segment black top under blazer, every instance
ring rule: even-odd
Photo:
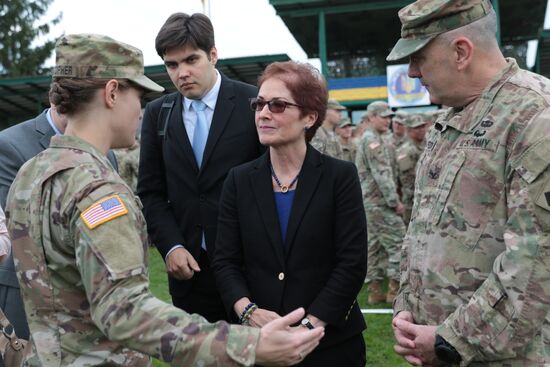
[[[234,317],[233,306],[238,299],[247,297],[261,308],[268,309],[282,315],[300,307],[328,324],[319,348],[335,344],[361,332],[367,328],[356,299],[364,282],[367,268],[367,226],[358,174],[354,164],[323,155],[308,144],[305,160],[301,170],[289,219],[286,240],[283,245],[272,185],[269,156],[269,151],[254,161],[239,166],[231,170],[225,182],[220,202],[216,249],[212,266],[220,294],[228,312]]]

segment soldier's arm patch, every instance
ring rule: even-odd
[[[96,202],[82,212],[80,216],[83,221],[89,229],[93,229],[102,224],[116,218],[127,214],[128,210],[118,195],[112,195]]]
[[[378,142],[373,142],[368,145],[368,147],[369,149],[374,150],[378,148],[381,144]]]

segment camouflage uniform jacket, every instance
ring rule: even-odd
[[[354,163],[355,163],[355,157],[357,149],[357,145],[353,142],[351,141],[347,144],[340,143],[342,150],[342,155],[341,159]]]
[[[311,142],[312,146],[322,153],[326,154],[335,158],[342,159],[343,155],[342,148],[334,132],[328,130],[324,127],[320,126],[317,131]]]
[[[121,177],[128,185],[132,190],[132,192],[136,192],[139,162],[140,148],[139,142],[137,140],[132,147],[113,150],[117,160],[119,168],[118,172]]]
[[[396,176],[392,161],[391,147],[386,142],[374,129],[369,127],[365,132],[361,141],[357,149],[356,160],[356,164],[361,182],[362,189],[365,208],[380,206],[388,206],[392,208],[396,207],[399,202],[396,186]]]
[[[254,363],[259,330],[224,323],[208,324],[200,315],[190,315],[153,297],[149,291],[147,257],[148,244],[145,221],[142,215],[140,202],[111,167],[105,156],[87,143],[75,137],[61,136],[52,138],[50,148],[29,161],[20,170],[10,190],[8,198],[8,228],[13,241],[17,274],[33,341],[33,354],[27,362],[26,366],[150,366],[149,355],[179,366],[237,366],[236,360],[249,366]],[[105,198],[114,198],[118,212],[113,219],[101,221],[91,230],[85,210],[105,201]]]
[[[424,143],[419,144],[409,139],[408,141],[396,150],[396,158],[399,181],[401,185],[402,201],[406,207],[412,207],[414,196],[414,188],[416,172],[416,166],[424,147]]]
[[[390,131],[386,134],[386,135],[389,141],[393,145],[395,150],[399,149],[401,147],[405,144],[410,140],[406,135],[399,137],[394,134]]]
[[[437,333],[455,347],[462,357],[461,366],[539,366],[550,364],[550,80],[520,69],[514,60],[509,59],[506,69],[492,81],[479,98],[462,109],[452,109],[439,119],[428,135],[426,147],[419,161],[412,218],[405,240],[400,291],[394,305],[394,311],[410,310],[417,324],[438,325]]]

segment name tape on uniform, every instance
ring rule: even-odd
[[[112,195],[93,204],[82,212],[80,216],[89,229],[93,229],[98,226],[115,218],[119,217],[128,213],[127,209],[118,195]]]

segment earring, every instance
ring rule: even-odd
[[[308,131],[310,127],[309,126],[305,126],[304,129],[304,131]]]

